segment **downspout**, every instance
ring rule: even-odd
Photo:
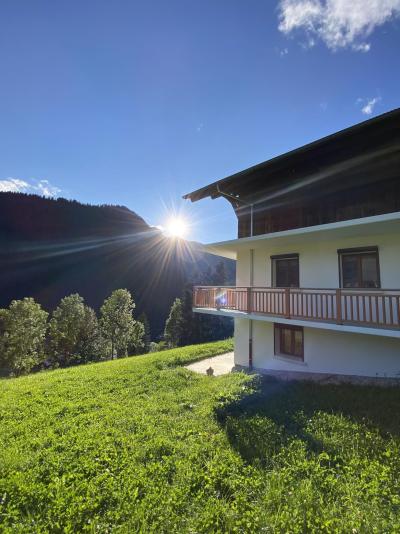
[[[249,298],[248,307],[248,312],[251,313],[252,309],[251,302],[252,304],[252,289],[254,285],[254,249],[250,249],[250,286],[248,294],[248,300]],[[248,362],[250,371],[253,367],[253,321],[251,318],[249,321],[249,355]]]

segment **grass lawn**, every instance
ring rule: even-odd
[[[0,532],[75,532],[161,533],[232,532],[400,532],[400,388],[387,389],[361,386],[323,386],[312,384],[285,384],[257,381],[241,373],[217,377],[200,376],[180,367],[182,363],[231,350],[230,342],[220,342],[109,362],[0,381]]]

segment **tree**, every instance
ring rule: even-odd
[[[138,321],[143,324],[144,329],[143,340],[143,349],[144,353],[148,353],[150,350],[151,337],[150,326],[147,316],[144,312],[139,316]]]
[[[51,358],[56,362],[62,365],[67,365],[73,363],[77,363],[80,359],[79,349],[81,340],[85,326],[86,312],[83,298],[78,294],[73,294],[62,298],[57,308],[53,311],[49,326],[49,341]]]
[[[77,347],[77,351],[82,361],[86,362],[99,360],[106,355],[106,344],[101,334],[97,317],[94,310],[85,304],[84,309],[84,315],[85,313],[84,321]]]
[[[150,343],[149,352],[152,353],[157,352],[158,350],[158,343],[154,342],[152,342]]]
[[[182,304],[182,299],[176,298],[171,307],[170,311],[169,316],[166,321],[164,335],[165,341],[168,343],[169,347],[176,347],[180,345],[182,341],[183,327]]]
[[[211,341],[228,338],[233,335],[233,320],[228,317],[219,317],[210,315],[194,313],[192,311],[192,289],[186,286],[182,298],[183,331],[182,338],[182,345]],[[215,266],[214,271],[210,267],[195,281],[196,285],[207,285],[224,286],[231,281],[228,277],[224,261],[219,261]]]
[[[191,286],[186,286],[183,293],[182,298],[182,331],[181,344],[186,345],[193,344],[198,342],[198,322],[192,310],[193,306],[193,291]]]
[[[134,324],[132,328],[131,335],[129,339],[127,347],[128,347],[128,355],[144,354],[144,345],[145,327],[143,323],[139,321],[134,321]]]
[[[136,322],[133,317],[133,312],[135,305],[130,292],[125,289],[117,289],[104,302],[100,311],[101,316],[100,323],[101,330],[104,338],[109,342],[111,359],[113,359],[116,353],[120,356],[126,355],[129,344],[135,342],[134,338],[141,335],[140,328],[135,327]]]
[[[8,372],[18,375],[29,371],[45,360],[45,353],[44,346],[48,314],[33,298],[25,298],[22,300],[13,300],[8,309],[0,310],[0,366]]]
[[[6,341],[8,336],[7,329],[7,323],[8,313],[9,313],[7,309],[0,309],[0,376],[3,374],[7,374],[10,372],[8,359],[6,356],[6,349],[7,345]]]

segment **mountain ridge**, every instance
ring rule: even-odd
[[[170,306],[174,299],[181,295],[186,284],[202,282],[216,266],[220,259],[205,252],[200,243],[168,238],[157,228],[152,227],[137,213],[124,206],[82,204],[74,200],[44,198],[37,195],[0,192],[0,307],[8,306],[11,300],[32,296],[48,310],[52,310],[63,296],[76,292],[80,293],[88,304],[96,309],[100,307],[104,299],[115,289],[123,287],[131,291],[137,304],[137,314],[144,312],[148,315],[154,336],[160,335]],[[234,283],[234,261],[223,260],[228,275],[227,283]]]

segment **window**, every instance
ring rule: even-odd
[[[298,326],[278,324],[274,324],[275,350],[275,354],[287,356],[303,361],[304,359],[304,339],[303,328]]]
[[[288,254],[290,255],[275,256],[271,256],[272,268],[272,282],[273,286],[279,288],[290,287],[295,288],[299,287],[299,258],[298,254]]]
[[[380,288],[379,258],[377,246],[370,248],[339,250],[339,262],[341,287],[346,288]]]

